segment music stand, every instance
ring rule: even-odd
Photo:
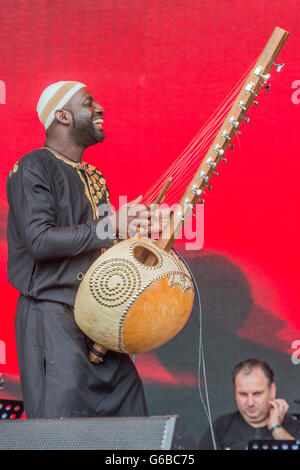
[[[7,419],[19,419],[21,416],[24,410],[24,406],[23,402],[18,400],[2,399],[0,397],[0,420]]]

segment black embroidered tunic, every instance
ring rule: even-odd
[[[95,365],[88,360],[89,339],[82,333],[75,322],[72,311],[77,290],[82,276],[99,255],[101,248],[108,248],[113,244],[112,229],[106,218],[109,207],[109,194],[104,177],[96,168],[85,163],[72,163],[45,149],[38,149],[24,156],[11,170],[7,183],[7,196],[9,205],[8,228],[8,278],[10,283],[20,291],[16,314],[16,341],[21,382],[26,415],[29,418],[84,416],[135,416],[147,414],[143,388],[138,374],[129,356],[111,351],[107,353],[103,364]],[[100,240],[97,230],[97,211],[107,205],[103,212],[101,221],[108,225]]]

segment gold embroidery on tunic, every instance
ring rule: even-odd
[[[19,167],[18,164],[20,162],[16,162],[9,173],[9,178],[15,173],[17,172]]]

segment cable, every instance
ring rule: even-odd
[[[198,286],[195,278],[193,273],[191,269],[186,261],[178,251],[173,247],[174,251],[184,264],[186,267],[190,274],[195,288],[199,314],[199,347],[198,370],[198,385],[199,395],[207,417],[210,429],[214,450],[217,450],[213,425],[210,408],[207,383],[205,363],[204,354],[202,334],[202,311],[200,294]],[[203,376],[206,404],[201,391],[201,365],[203,368]]]

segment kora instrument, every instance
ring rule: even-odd
[[[253,103],[258,105],[257,98],[262,87],[269,91],[268,81],[273,64],[279,72],[283,65],[274,63],[290,33],[276,27],[261,54],[240,88],[229,111],[223,120],[212,143],[194,174],[170,219],[166,232],[168,236],[163,235],[156,241],[147,239],[135,238],[122,241],[109,249],[99,257],[86,273],[77,293],[74,311],[76,322],[85,334],[96,343],[89,357],[94,362],[101,362],[107,349],[132,354],[150,350],[167,342],[181,330],[187,321],[192,309],[194,297],[194,289],[191,277],[185,266],[172,250],[173,243],[181,232],[184,224],[190,216],[196,203],[203,200],[204,190],[208,188],[210,180],[216,173],[217,168],[221,161],[226,162],[224,155],[236,134],[240,133],[239,128],[242,121],[248,121],[246,114]],[[192,142],[193,158],[195,153],[195,141]]]

